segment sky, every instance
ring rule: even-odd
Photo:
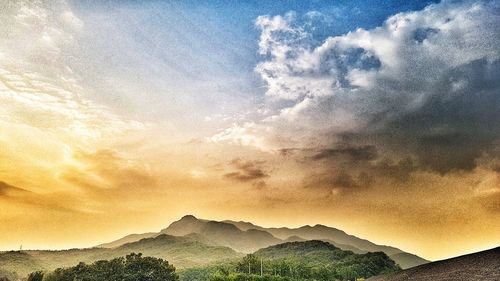
[[[93,246],[132,233],[158,231],[187,213],[206,219],[246,220],[264,226],[328,225],[380,244],[391,245],[435,261],[500,245],[500,47],[500,2],[496,1],[198,1],[2,1],[0,2],[0,249],[56,249]]]

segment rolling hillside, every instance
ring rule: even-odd
[[[160,234],[165,234],[177,236],[183,236],[197,234],[194,239],[208,245],[229,247],[238,252],[247,253],[251,253],[263,248],[285,242],[312,240],[319,240],[327,242],[343,250],[347,250],[360,254],[370,252],[384,252],[392,258],[403,268],[408,268],[426,263],[428,261],[417,256],[403,251],[394,247],[379,245],[346,233],[337,229],[321,225],[309,226],[305,226],[298,228],[266,228],[258,226],[248,222],[226,220],[222,222],[199,219],[191,215],[186,215],[179,220],[172,223],[166,228],[157,233],[134,234],[112,242],[100,245],[99,247],[117,247],[126,243],[132,242],[136,239],[154,237]]]
[[[426,264],[412,268],[393,274],[385,276],[379,276],[368,279],[370,281],[430,281],[467,281],[471,280],[478,281],[496,281],[500,280],[500,246],[493,249],[439,261]]]
[[[229,247],[239,252],[250,253],[255,251],[261,248],[280,243],[282,240],[275,237],[268,232],[257,229],[242,230],[232,224],[223,222],[200,220],[194,217],[188,215],[173,223],[168,227],[160,232],[171,235],[181,236],[193,233],[197,233],[217,245]]]
[[[118,247],[127,243],[135,242],[145,238],[150,238],[155,237],[159,235],[159,233],[153,232],[149,232],[151,233],[137,234],[131,234],[119,239],[109,243],[105,243],[97,246],[97,247],[104,248],[113,248]]]
[[[351,280],[354,278],[365,278],[385,273],[396,272],[401,270],[399,266],[383,252],[356,254],[350,251],[345,251],[326,242],[317,240],[311,240],[300,242],[289,242],[271,246],[260,250],[250,255],[244,257],[240,262],[225,266],[226,270],[219,273],[222,280],[251,280],[248,275],[253,274],[259,276],[261,272],[269,280],[322,280],[326,281],[333,280]]]
[[[262,257],[266,259],[299,259],[308,263],[321,264],[328,263],[341,260],[355,255],[353,252],[342,250],[327,242],[316,240],[309,240],[311,241],[297,242],[288,242],[268,247],[260,250],[254,253],[257,257]]]
[[[88,263],[102,259],[110,259],[125,255],[131,252],[140,252],[147,256],[152,256],[166,259],[179,268],[208,265],[217,262],[239,258],[246,253],[265,253],[258,250],[277,245],[296,245],[293,243],[308,243],[308,240],[321,240],[321,247],[331,252],[339,251],[350,251],[355,254],[364,254],[370,252],[384,252],[403,268],[407,268],[428,262],[419,257],[393,247],[377,245],[369,241],[347,234],[340,230],[321,225],[307,226],[296,228],[265,228],[246,222],[223,221],[221,222],[204,220],[188,215],[173,223],[159,232],[129,235],[113,242],[102,244],[94,248],[57,251],[13,251],[0,253],[0,269],[6,272],[14,271],[22,275],[41,269],[48,270],[60,267],[71,266],[81,261]],[[270,248],[276,250],[279,248]]]
[[[363,253],[380,251],[385,253],[397,262],[404,269],[427,263],[430,262],[429,261],[410,253],[407,253],[397,248],[383,245],[378,245],[367,240],[348,234],[341,230],[323,225],[305,226],[298,228],[266,228],[258,226],[248,222],[227,220],[223,222],[232,224],[243,230],[247,231],[253,229],[269,232],[270,233],[277,238],[287,242],[290,237],[299,238],[305,240],[319,240],[327,242],[343,250],[353,251],[355,253]]]
[[[312,270],[316,269],[329,271],[332,278],[335,276],[344,280],[350,276],[358,278],[361,277],[368,277],[391,272],[397,272],[401,270],[399,266],[392,259],[382,252],[372,252],[361,254],[356,254],[350,251],[345,251],[329,243],[318,240],[312,240],[303,242],[292,242],[275,245],[255,252],[254,255],[269,260],[281,260],[295,262],[311,266]]]
[[[224,221],[245,229],[256,229],[269,232],[276,237],[282,239],[286,239],[291,236],[297,236],[307,240],[315,240],[313,239],[322,240],[329,240],[335,244],[338,244],[341,249],[343,244],[366,252],[375,251],[382,251],[389,255],[391,255],[404,252],[394,247],[375,244],[367,240],[356,237],[357,236],[350,235],[341,230],[323,225],[307,226],[303,226],[299,228],[265,228],[251,224],[251,223],[244,222]],[[350,248],[345,250],[351,250]]]
[[[100,248],[76,249],[57,251],[44,251],[40,250],[28,251],[13,251],[0,253],[0,269],[7,271],[14,271],[23,276],[31,272],[38,270],[52,270],[59,267],[65,267],[72,266],[81,262],[91,263],[97,260],[110,259],[117,257],[124,256],[132,252],[138,252],[142,253],[146,256],[151,256],[166,259],[177,267],[181,268],[204,265],[237,258],[243,256],[230,248],[218,246],[207,245],[198,241],[193,236],[179,237],[162,234],[152,238],[145,238],[135,242],[129,243],[113,248]]]

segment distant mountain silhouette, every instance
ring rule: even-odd
[[[291,237],[299,237],[304,240],[321,240],[329,243],[343,250],[349,250],[358,253],[375,252],[380,251],[385,253],[393,259],[403,268],[407,268],[423,264],[429,262],[429,261],[415,255],[403,251],[394,247],[382,245],[378,245],[367,240],[348,234],[341,230],[323,225],[307,226],[296,228],[288,228],[284,227],[280,228],[266,228],[258,226],[248,222],[227,220],[223,222],[232,224],[244,230],[248,230],[255,229],[268,232],[280,239],[284,242]]]
[[[98,247],[117,247],[125,243],[132,242],[136,239],[148,238],[163,234],[178,236],[192,235],[194,233],[199,235],[195,238],[199,241],[208,245],[212,245],[229,247],[238,252],[245,253],[252,253],[259,249],[285,242],[290,242],[310,240],[321,240],[329,243],[343,250],[348,250],[358,254],[363,253],[380,251],[385,253],[393,259],[403,268],[408,268],[429,262],[424,259],[391,246],[378,245],[367,240],[348,234],[341,230],[323,225],[305,226],[298,228],[265,228],[248,222],[227,220],[223,221],[215,221],[199,219],[191,215],[186,215],[179,220],[172,223],[166,228],[157,233],[150,233],[130,235],[110,243],[103,244]]]
[[[137,234],[131,234],[112,242],[99,245],[96,247],[107,248],[114,248],[118,247],[127,243],[135,242],[145,238],[150,238],[158,236],[159,234],[155,232],[149,232],[151,233]]]
[[[16,272],[20,277],[36,270],[52,270],[59,267],[72,266],[81,262],[90,263],[99,260],[116,258],[134,252],[139,252],[145,255],[166,259],[180,269],[193,267],[232,263],[249,253],[272,259],[299,259],[303,262],[310,263],[321,261],[322,265],[338,261],[348,263],[354,261],[361,266],[366,262],[367,270],[374,269],[372,261],[380,261],[385,269],[393,269],[393,260],[403,268],[408,268],[428,261],[390,246],[382,246],[348,234],[340,230],[320,225],[291,228],[265,228],[245,222],[225,221],[221,222],[198,219],[193,216],[185,216],[159,232],[128,235],[118,240],[92,248],[55,251],[41,250],[13,251],[0,252],[0,269],[4,272]],[[500,247],[488,251],[411,268],[393,275],[377,277],[374,281],[430,280],[498,280],[498,272],[500,272]],[[455,276],[459,279],[447,278],[446,276]],[[487,276],[483,279],[475,278],[478,276]]]
[[[500,280],[500,247],[492,249],[445,260],[429,263],[415,267],[396,273],[385,276],[380,276],[369,278],[368,281],[405,281],[409,280],[416,281],[459,281],[461,280],[466,281],[470,280],[479,281],[496,281]]]
[[[213,221],[200,220],[194,217],[188,215],[173,223],[167,228],[162,230],[161,233],[179,236],[183,236],[188,234],[195,233],[199,234],[207,239],[216,245],[225,246],[229,247],[237,251],[245,253],[251,253],[261,248],[280,243],[282,240],[278,239],[268,232],[256,229],[242,230],[230,223]]]

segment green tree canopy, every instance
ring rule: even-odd
[[[144,257],[140,254],[131,253],[125,257],[116,258],[111,260],[105,260],[97,261],[91,264],[80,263],[74,267],[66,268],[59,268],[49,273],[45,274],[42,279],[33,279],[28,281],[37,281],[41,280],[46,281],[177,281],[178,277],[173,266],[166,261],[158,258],[150,257]],[[33,278],[38,278],[38,273],[29,274]]]

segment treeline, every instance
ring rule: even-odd
[[[338,261],[331,261],[319,260],[312,262],[306,258],[298,256],[285,258],[261,258],[252,254],[246,256],[237,262],[216,266],[201,268],[186,269],[180,273],[181,281],[293,281],[312,281],[355,280],[392,272],[399,271],[400,267],[393,262],[387,255],[381,252],[358,255],[354,254]]]
[[[150,257],[144,257],[140,254],[131,253],[125,257],[116,258],[111,260],[105,260],[97,261],[91,264],[80,263],[74,267],[64,268],[59,268],[51,272],[46,273],[41,271],[33,272],[28,276],[27,281],[178,281],[178,276],[175,271],[175,267],[171,265],[166,261],[158,258]]]

